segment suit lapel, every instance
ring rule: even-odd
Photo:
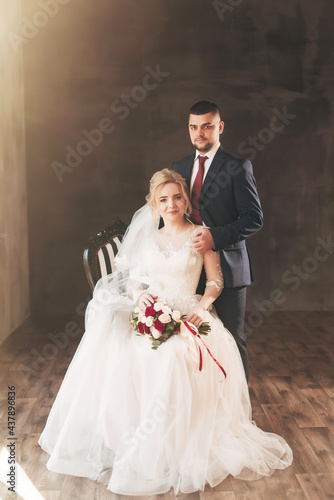
[[[223,146],[220,146],[215,156],[214,157],[206,176],[203,183],[201,193],[201,198],[202,198],[209,187],[213,181],[214,181],[224,162],[224,158],[226,157],[226,153],[222,147]]]
[[[195,158],[195,154],[193,154],[193,155],[185,159],[184,164],[184,170],[185,168],[184,175],[183,175],[186,180],[187,184],[190,190],[190,185],[191,181],[192,171]]]

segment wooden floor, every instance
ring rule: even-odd
[[[334,311],[321,312],[276,312],[266,319],[262,326],[255,329],[248,342],[251,372],[250,391],[253,408],[253,418],[262,429],[279,433],[287,440],[294,452],[294,462],[288,470],[277,472],[270,478],[249,482],[228,478],[214,489],[208,488],[203,492],[177,496],[186,500],[278,500],[282,499],[301,500],[322,500],[334,498],[334,351],[333,347]],[[65,317],[28,319],[0,348],[1,369],[0,376],[0,406],[1,428],[0,469],[0,499],[49,500],[126,500],[126,497],[109,493],[104,486],[90,480],[51,473],[44,467],[49,456],[39,448],[37,442],[65,372],[80,339],[75,325],[81,325],[82,319]],[[6,447],[9,435],[7,427],[7,386],[16,386],[16,429],[17,493],[8,493],[6,484],[9,468]],[[172,500],[176,498],[171,490],[168,494],[148,497],[151,500]],[[50,333],[64,332],[65,327],[73,336],[63,335],[61,344]],[[38,357],[43,352],[46,358]]]

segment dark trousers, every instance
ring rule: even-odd
[[[246,337],[244,329],[244,322],[246,302],[247,286],[241,286],[243,287],[228,288],[224,288],[221,294],[213,304],[220,319],[233,336],[237,344],[242,360],[247,381],[248,382],[249,378],[248,355],[247,350]]]
[[[248,382],[249,378],[248,357],[246,339],[244,328],[244,323],[246,303],[247,286],[240,286],[242,287],[224,288],[221,294],[213,304],[220,319],[233,336],[237,344],[242,360],[247,381]],[[198,288],[197,293],[203,294],[205,289],[205,274],[203,271]]]

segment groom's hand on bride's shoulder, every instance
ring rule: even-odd
[[[214,248],[214,242],[213,238],[209,229],[205,227],[197,227],[192,233],[192,240],[194,248],[200,253],[204,253]]]

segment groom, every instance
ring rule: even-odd
[[[224,279],[224,290],[214,303],[218,315],[226,327],[234,336],[241,355],[247,380],[249,376],[248,365],[248,358],[244,325],[247,287],[253,280],[250,262],[246,246],[245,239],[251,236],[261,228],[263,223],[263,215],[254,177],[251,162],[237,157],[224,150],[220,144],[219,140],[224,128],[219,109],[216,104],[206,101],[200,101],[190,108],[189,125],[190,140],[196,149],[195,154],[173,163],[172,168],[185,178],[190,189],[193,208],[192,221],[202,226],[195,231],[193,240],[195,248],[201,253],[211,249],[220,252],[221,262]],[[206,277],[203,271],[197,293],[204,294]]]

